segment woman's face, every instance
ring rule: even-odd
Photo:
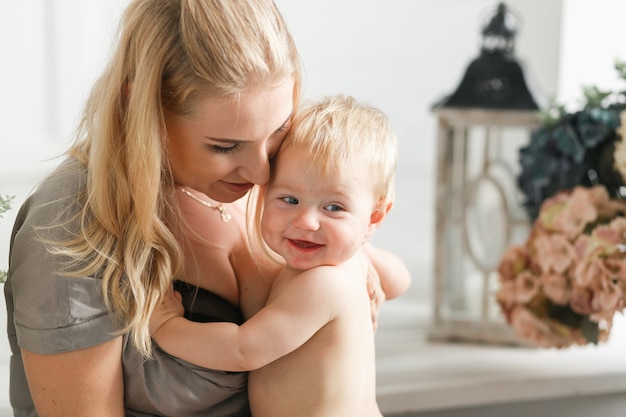
[[[166,123],[170,163],[176,184],[193,188],[220,202],[231,202],[243,197],[254,184],[265,184],[269,179],[269,160],[275,156],[288,130],[293,111],[293,101],[294,83],[292,79],[286,79],[279,83],[247,90],[237,97],[214,98],[200,99],[192,115],[184,116],[166,115]]]

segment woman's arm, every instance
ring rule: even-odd
[[[39,417],[124,417],[123,377],[122,368],[122,337],[118,337],[110,341],[85,349],[57,354],[45,355],[38,354],[22,349],[22,357],[27,378],[31,393]]]

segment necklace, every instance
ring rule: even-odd
[[[181,187],[178,187],[179,190],[186,195],[201,204],[209,208],[216,209],[220,212],[220,215],[222,222],[227,222],[231,220],[232,216],[226,209],[222,204],[216,206],[209,203],[197,197],[186,189]]]

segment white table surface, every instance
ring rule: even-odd
[[[434,410],[540,400],[586,395],[626,392],[626,320],[618,313],[609,342],[595,346],[574,347],[560,350],[454,343],[430,343],[425,340],[424,332],[389,332],[383,338],[377,337],[378,401],[383,414],[413,411]]]

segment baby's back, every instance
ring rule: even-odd
[[[342,296],[342,305],[337,307],[337,315],[302,346],[290,354],[281,358],[258,370],[251,372],[249,380],[249,395],[252,412],[255,417],[381,417],[376,401],[375,384],[375,354],[373,329],[365,278],[360,274],[360,278],[350,277]],[[343,270],[344,275],[355,271],[348,268]]]

